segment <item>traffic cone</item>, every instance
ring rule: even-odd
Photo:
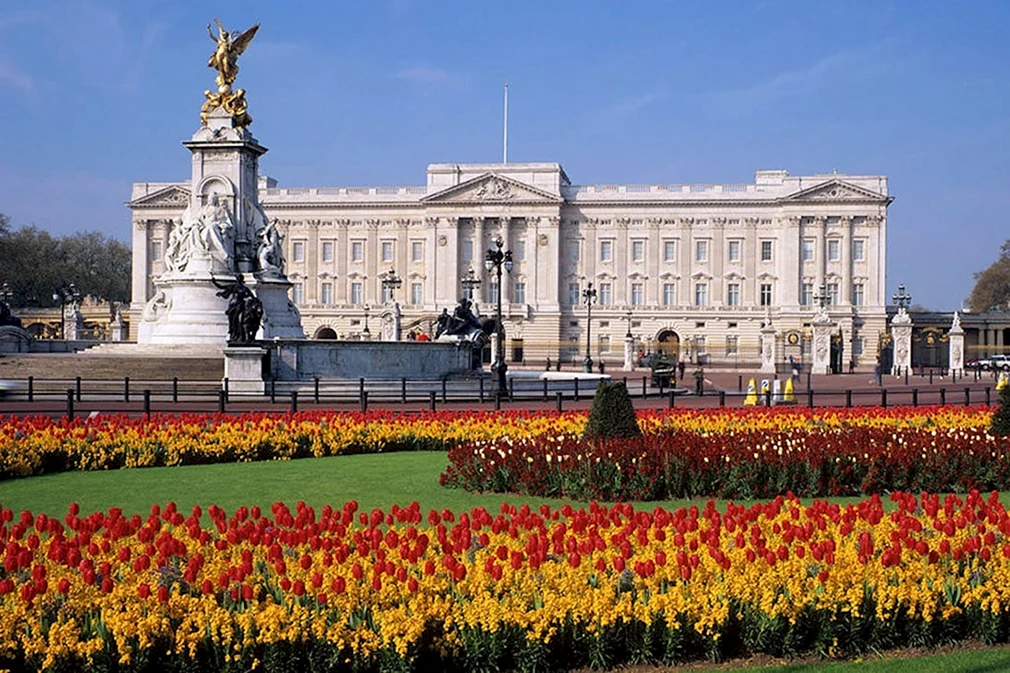
[[[997,391],[1001,390],[1006,387],[1007,387],[1008,383],[1007,372],[1002,372],[998,374],[996,385],[995,388]]]
[[[792,379],[791,377],[786,379],[784,388],[783,401],[784,404],[795,404],[795,394]]]
[[[755,381],[752,377],[749,381],[746,395],[743,404],[745,406],[756,406],[758,402]]]

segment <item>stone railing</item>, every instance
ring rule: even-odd
[[[329,196],[346,197],[369,196],[400,196],[407,197],[422,196],[428,193],[427,187],[421,186],[411,186],[389,187],[379,186],[381,187],[331,187],[309,188],[268,188],[259,191],[265,196]]]
[[[764,186],[751,184],[675,184],[663,185],[635,184],[631,185],[575,185],[562,188],[563,195],[567,197],[575,197],[579,195],[602,194],[658,194],[701,193],[713,194],[730,193],[754,193],[767,191]]]

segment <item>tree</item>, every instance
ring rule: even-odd
[[[601,380],[598,385],[591,410],[584,431],[584,437],[591,439],[598,439],[608,437],[636,437],[641,434],[633,404],[625,383]]]
[[[75,283],[81,295],[109,301],[128,301],[130,293],[131,252],[124,243],[97,232],[80,233],[69,236],[57,238],[33,226],[11,228],[9,217],[0,213],[0,283],[7,282],[13,293],[13,305],[54,306],[57,302],[51,297],[57,289]]]
[[[1010,308],[1010,240],[1006,240],[1000,248],[999,258],[983,271],[974,274],[975,284],[968,299],[968,304],[972,312],[981,312],[992,309],[1005,310]]]

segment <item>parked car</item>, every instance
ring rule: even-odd
[[[1004,354],[999,354],[980,359],[978,362],[982,369],[988,371],[1010,371],[1010,355]]]
[[[0,398],[11,396],[21,391],[21,384],[11,381],[0,380]]]

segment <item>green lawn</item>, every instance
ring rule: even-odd
[[[1010,670],[1010,647],[998,647],[922,656],[903,656],[899,653],[853,661],[805,663],[749,667],[741,663],[746,670],[764,673],[994,673]],[[695,669],[695,673],[712,673],[716,671],[741,670],[729,664],[717,668]]]

